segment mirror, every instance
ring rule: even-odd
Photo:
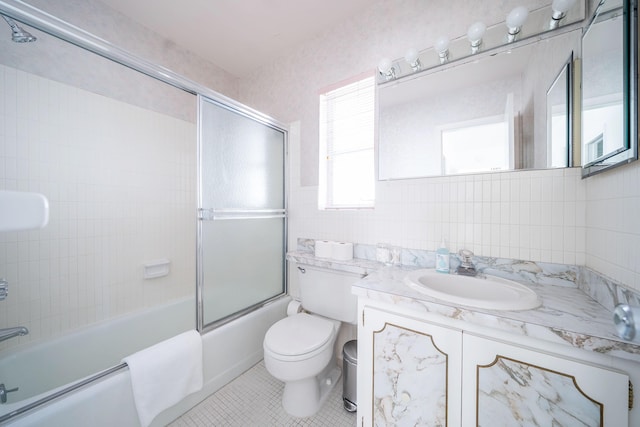
[[[596,11],[595,17],[583,36],[582,101],[582,155],[583,177],[589,176],[609,168],[630,162],[637,159],[636,75],[637,63],[637,26],[635,12],[636,1],[609,0],[600,4]]]
[[[572,93],[571,89],[573,85],[573,53],[547,92],[547,142],[548,146],[547,151],[547,162],[550,167],[563,167],[573,164],[572,148],[571,143],[573,135],[572,128],[572,114],[573,112]]]
[[[564,67],[571,52],[579,52],[582,33],[580,28],[541,40],[535,40],[511,49],[472,59],[463,63],[455,63],[399,81],[392,81],[378,86],[378,179],[385,180],[523,169],[537,169],[568,166],[568,156],[562,163],[550,154],[555,150],[567,150],[565,140],[558,149],[547,144],[547,91]],[[569,100],[572,87],[568,86],[565,96],[565,103]]]

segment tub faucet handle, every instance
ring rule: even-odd
[[[6,279],[2,278],[0,278],[0,301],[6,299],[8,295],[8,282]]]
[[[6,389],[4,384],[0,384],[0,403],[6,403],[7,401],[7,394],[11,392],[15,392],[19,390],[18,386],[12,389]]]

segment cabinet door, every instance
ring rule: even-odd
[[[568,426],[604,426],[611,427],[628,426],[628,376],[616,371],[491,340],[464,333],[463,342],[463,384],[462,409],[464,426]]]
[[[363,426],[460,426],[460,400],[462,335],[461,331],[402,317],[378,309],[365,308],[358,333],[358,391],[358,418]]]

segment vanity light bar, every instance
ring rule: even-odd
[[[393,81],[428,70],[436,68],[446,63],[468,59],[474,56],[495,51],[506,46],[510,49],[515,44],[525,44],[555,35],[557,31],[565,32],[573,30],[580,26],[586,15],[586,0],[554,0],[553,4],[530,11],[524,6],[514,8],[506,17],[505,21],[487,27],[483,22],[477,22],[470,26],[466,34],[451,41],[444,34],[436,39],[434,46],[422,51],[412,48],[407,51],[404,58],[393,60],[386,58],[381,59],[378,65],[378,85]]]

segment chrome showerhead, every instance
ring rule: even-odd
[[[15,23],[16,22],[6,16],[2,15],[4,19],[11,28],[12,32],[12,41],[20,43],[30,42],[34,42],[38,39]]]

